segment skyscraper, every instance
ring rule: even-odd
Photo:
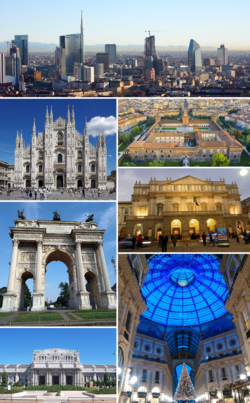
[[[19,47],[21,60],[21,65],[27,65],[28,67],[29,60],[29,56],[28,39],[28,35],[15,35],[14,40],[14,44],[15,44],[18,49]]]
[[[2,53],[0,53],[0,84],[6,83],[5,82],[5,55]]]
[[[155,56],[156,55],[155,40],[155,36],[150,36],[145,38],[145,57],[151,56]]]
[[[104,72],[108,72],[109,70],[109,54],[107,53],[97,53],[96,56],[96,62],[97,64],[102,63],[103,63],[104,67]]]
[[[113,64],[117,63],[116,62],[116,45],[114,44],[106,44],[105,47],[105,53],[108,53],[109,55],[109,62]]]
[[[55,54],[55,58],[57,71],[61,77],[64,76],[69,76],[74,74],[74,62],[80,63],[84,63],[84,47],[83,24],[83,19],[81,13],[81,25],[80,30],[81,30],[80,34],[72,34],[61,36],[59,38],[59,47],[56,48]]]
[[[201,50],[200,46],[195,40],[191,39],[190,42],[188,52],[188,65],[190,69],[191,72],[195,72],[201,70],[202,70],[202,65]]]
[[[10,49],[10,55],[5,57],[6,67],[6,75],[12,76],[15,77],[16,81],[16,83],[18,83],[20,78],[20,66],[21,62],[20,55],[20,51],[18,47],[12,42],[12,45]]]
[[[221,45],[220,48],[217,49],[217,57],[218,63],[220,66],[227,65],[228,63],[228,49],[223,45]]]

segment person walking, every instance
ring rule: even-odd
[[[162,239],[162,252],[167,252],[167,250],[168,236],[165,234],[167,233],[164,233]]]
[[[211,230],[210,239],[211,241],[214,247],[215,247],[215,236],[213,232]]]
[[[94,197],[94,188],[91,188],[92,197]]]
[[[158,247],[161,248],[162,246],[162,236],[163,238],[162,233],[160,236],[159,234],[159,238]]]
[[[132,240],[132,249],[135,249],[136,239],[135,235],[133,235]]]
[[[86,189],[82,188],[82,194],[81,198],[85,198],[85,190]]]
[[[31,188],[29,194],[30,199],[32,199],[32,195],[33,197],[32,193]]]
[[[35,201],[37,198],[37,189],[35,189]]]
[[[202,234],[203,244],[203,246],[206,246],[206,235],[204,231]]]
[[[177,239],[177,234],[173,234],[173,239],[172,239],[174,247],[176,247]]]
[[[236,235],[235,235],[237,243],[239,243],[239,236],[237,232]]]
[[[137,240],[137,248],[139,249],[142,245],[142,238],[141,234],[139,234]]]

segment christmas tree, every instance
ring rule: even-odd
[[[176,400],[194,400],[197,396],[191,380],[187,369],[185,363],[183,363],[183,366],[181,374],[176,391],[174,398]]]

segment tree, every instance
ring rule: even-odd
[[[6,371],[3,371],[2,375],[2,379],[1,386],[2,386],[6,387],[8,382],[8,378],[7,373]]]
[[[7,287],[4,287],[0,288],[0,309],[2,306],[3,298],[3,294],[7,292]]]
[[[219,167],[223,166],[227,166],[229,165],[229,161],[228,158],[221,153],[217,153],[213,155],[213,161],[212,166],[221,166]]]
[[[158,159],[156,160],[151,161],[153,162],[149,162],[149,166],[155,167],[159,167],[164,166],[164,161],[162,161]]]
[[[24,298],[24,308],[26,308],[31,305],[31,297],[32,299],[30,291],[27,285],[25,283]]]
[[[57,300],[57,304],[58,303],[62,306],[68,306],[69,304],[69,300],[70,294],[69,289],[69,285],[66,281],[65,283],[61,282],[59,285],[59,287],[61,290],[60,294]]]
[[[195,400],[197,396],[191,380],[187,369],[185,363],[183,363],[182,371],[181,374],[176,391],[174,398],[176,400]]]
[[[130,166],[135,166],[137,165],[131,162],[127,162],[123,164],[123,166],[127,166],[132,167]]]
[[[242,137],[242,135],[241,131],[237,130],[233,132],[234,137],[238,140]]]
[[[250,141],[249,141],[246,146],[247,151],[249,151],[250,153]]]
[[[108,372],[105,372],[104,377],[104,384],[107,386],[109,386],[111,381],[110,382],[110,377]]]
[[[246,136],[250,135],[250,129],[244,129],[242,132],[242,136],[246,137]]]

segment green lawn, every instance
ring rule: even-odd
[[[20,387],[12,387],[9,391],[4,387],[0,387],[0,394],[13,394],[21,392],[28,390],[38,391],[39,390],[45,390],[51,392],[56,392],[64,390],[65,391],[84,391],[84,390],[94,394],[116,394],[116,388],[112,387],[108,388],[108,389],[101,387],[100,387],[99,391],[94,387],[83,387],[72,385],[43,385],[37,386],[39,385],[32,385],[34,386],[29,386],[24,388]]]
[[[118,151],[120,152],[125,150],[131,143],[123,143],[119,146]]]
[[[0,313],[0,318],[4,318],[5,317],[10,316],[14,313],[13,312],[10,312],[6,313]]]
[[[102,309],[98,310],[84,310],[78,311],[80,310],[76,311],[72,311],[72,313],[76,314],[81,313],[89,313],[98,312],[96,313],[101,312],[110,312],[110,310],[106,309]]]
[[[64,321],[64,320],[60,314],[56,313],[52,313],[48,315],[49,314],[42,313],[36,314],[38,313],[34,313],[32,314],[21,314],[18,316],[12,319],[12,322],[22,323],[29,322],[39,322],[39,317],[41,322],[52,321]]]
[[[77,313],[77,317],[78,316],[83,319],[101,319],[112,318],[116,318],[116,312],[112,312],[102,313],[94,312],[90,313],[90,312],[88,313]]]
[[[164,165],[162,166],[182,166],[182,163],[180,162],[164,162]],[[121,165],[119,166],[124,166],[125,163],[127,163],[131,162],[131,158],[129,157],[124,157],[122,161],[121,160]],[[144,167],[149,166],[149,162],[144,162],[142,163],[137,163],[136,166],[140,167]]]
[[[72,315],[69,313],[64,312],[65,315],[70,319],[74,321],[77,321],[77,318],[76,318]]]

